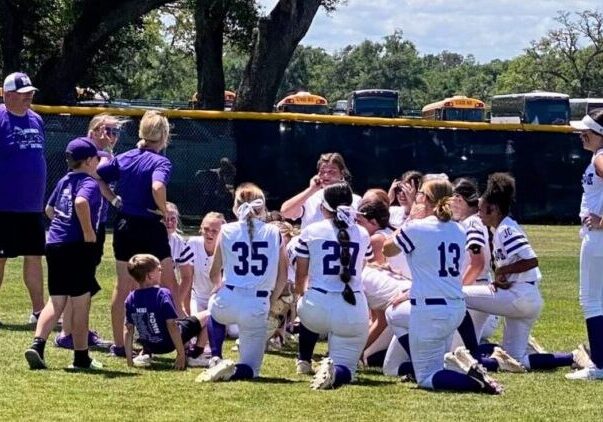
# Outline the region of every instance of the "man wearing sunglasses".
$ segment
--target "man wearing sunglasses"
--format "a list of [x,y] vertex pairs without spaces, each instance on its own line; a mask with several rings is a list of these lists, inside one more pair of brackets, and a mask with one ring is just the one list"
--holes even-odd
[[29,77],[25,73],[18,72],[8,75],[4,81],[3,87],[5,104],[0,106],[0,285],[3,279],[6,259],[20,256],[24,257],[23,277],[29,292],[32,304],[32,313],[28,322],[35,323],[44,305],[41,256],[45,253],[45,238],[43,214],[43,202],[46,183],[45,139],[44,126],[41,117],[30,109],[34,94],[37,89],[33,86]]

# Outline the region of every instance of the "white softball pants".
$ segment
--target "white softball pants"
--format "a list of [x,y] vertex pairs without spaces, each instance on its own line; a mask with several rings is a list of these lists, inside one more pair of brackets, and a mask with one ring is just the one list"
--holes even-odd
[[587,231],[582,240],[582,244],[580,254],[580,284],[579,299],[584,315],[586,319],[601,315],[603,315],[603,231]]

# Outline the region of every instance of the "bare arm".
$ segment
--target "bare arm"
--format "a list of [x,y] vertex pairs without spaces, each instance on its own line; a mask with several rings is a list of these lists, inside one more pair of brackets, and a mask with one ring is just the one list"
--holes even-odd
[[177,354],[175,364],[175,368],[178,370],[182,370],[186,368],[186,359],[184,347],[181,336],[180,330],[179,330],[175,319],[170,319],[166,321],[166,325],[171,339],[176,349]]
[[295,294],[296,294],[302,297],[306,289],[309,267],[309,258],[297,257],[296,260],[295,290]]
[[45,213],[47,217],[51,220],[53,219],[55,215],[54,209],[55,208],[48,205],[45,208]]
[[397,255],[402,252],[401,251],[398,247],[394,241],[394,237],[399,233],[399,230],[396,230],[392,236],[387,238],[384,242],[383,245],[382,252],[385,257],[392,257]]
[[373,258],[369,261],[373,263],[384,264],[386,263],[386,258],[383,253],[383,248],[386,237],[381,234],[373,234],[370,239],[371,241],[371,245],[373,252]]
[[278,273],[275,287],[272,294],[271,299],[271,304],[273,303],[280,297],[288,282],[287,278],[288,260],[285,247],[286,246],[282,245],[279,252],[279,262]]
[[372,312],[373,316],[373,320],[369,329],[369,335],[365,347],[365,349],[369,347],[381,334],[387,326],[386,318],[385,315],[385,311],[381,310],[373,310]]
[[214,259],[212,263],[212,266],[210,270],[210,279],[214,287],[214,291],[218,289],[222,282],[222,267],[223,265],[221,253],[221,234],[217,237],[214,255]]
[[463,285],[467,285],[474,284],[477,278],[483,272],[485,265],[486,260],[484,254],[484,249],[482,248],[478,254],[470,252],[470,261],[463,276]]
[[134,333],[135,329],[133,324],[126,323],[124,333],[124,344],[127,363],[128,367],[133,367],[132,349],[133,351],[133,341]]
[[281,207],[281,214],[286,218],[291,219],[295,219],[300,217],[302,213],[302,207],[306,200],[321,188],[320,185],[320,180],[318,176],[314,176],[310,181],[309,186],[304,190],[298,194],[284,202]]
[[90,210],[89,204],[87,200],[83,197],[78,196],[75,200],[75,209],[77,217],[82,229],[84,238],[84,242],[91,243],[96,242],[96,234],[92,226]]
[[180,286],[182,307],[185,311],[187,315],[190,315],[190,304],[192,284],[193,283],[194,267],[193,265],[185,265],[179,266],[180,278],[181,281]]
[[167,190],[166,186],[163,182],[159,181],[153,181],[152,186],[152,192],[153,198],[158,209],[162,216],[167,216]]
[[523,259],[508,265],[500,267],[496,269],[495,274],[497,276],[511,274],[522,273],[530,270],[534,268],[538,267],[538,258],[531,258],[529,259]]

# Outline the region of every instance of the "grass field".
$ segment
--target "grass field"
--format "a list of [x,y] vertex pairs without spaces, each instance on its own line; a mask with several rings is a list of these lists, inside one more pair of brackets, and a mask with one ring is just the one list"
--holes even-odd
[[[199,384],[193,381],[201,370],[171,371],[172,355],[150,370],[128,369],[124,361],[95,352],[94,356],[105,364],[106,370],[96,373],[69,373],[63,369],[71,362],[71,353],[48,345],[46,359],[51,369],[33,372],[28,370],[22,354],[32,339],[32,328],[25,324],[30,312],[29,300],[21,279],[21,261],[10,260],[0,296],[0,366],[0,421],[19,420],[211,420],[405,420],[599,420],[603,415],[603,382],[566,381],[563,376],[566,370],[520,374],[502,374],[496,376],[505,386],[505,395],[496,397],[472,394],[438,393],[423,391],[410,384],[404,384],[375,372],[361,372],[356,384],[333,391],[310,391],[308,377],[294,374],[294,352],[266,355],[261,379],[251,382]],[[533,333],[548,350],[569,351],[585,338],[585,329],[577,298],[579,241],[576,227],[532,226],[527,228],[529,237],[539,256],[543,279],[542,288],[546,305]],[[91,325],[107,338],[109,334],[109,299],[114,276],[112,259],[106,258],[98,275],[103,289],[93,301]],[[108,246],[106,256],[112,256]]]

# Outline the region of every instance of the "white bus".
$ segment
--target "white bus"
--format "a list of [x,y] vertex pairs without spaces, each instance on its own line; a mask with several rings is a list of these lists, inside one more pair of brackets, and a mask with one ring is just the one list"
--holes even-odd
[[581,120],[583,116],[589,113],[594,109],[603,108],[603,98],[572,98],[570,100],[571,120]]
[[565,94],[551,92],[537,91],[517,94],[497,95],[492,97],[491,110],[491,123],[513,123],[561,125],[568,125],[570,120],[570,113],[569,96]]

